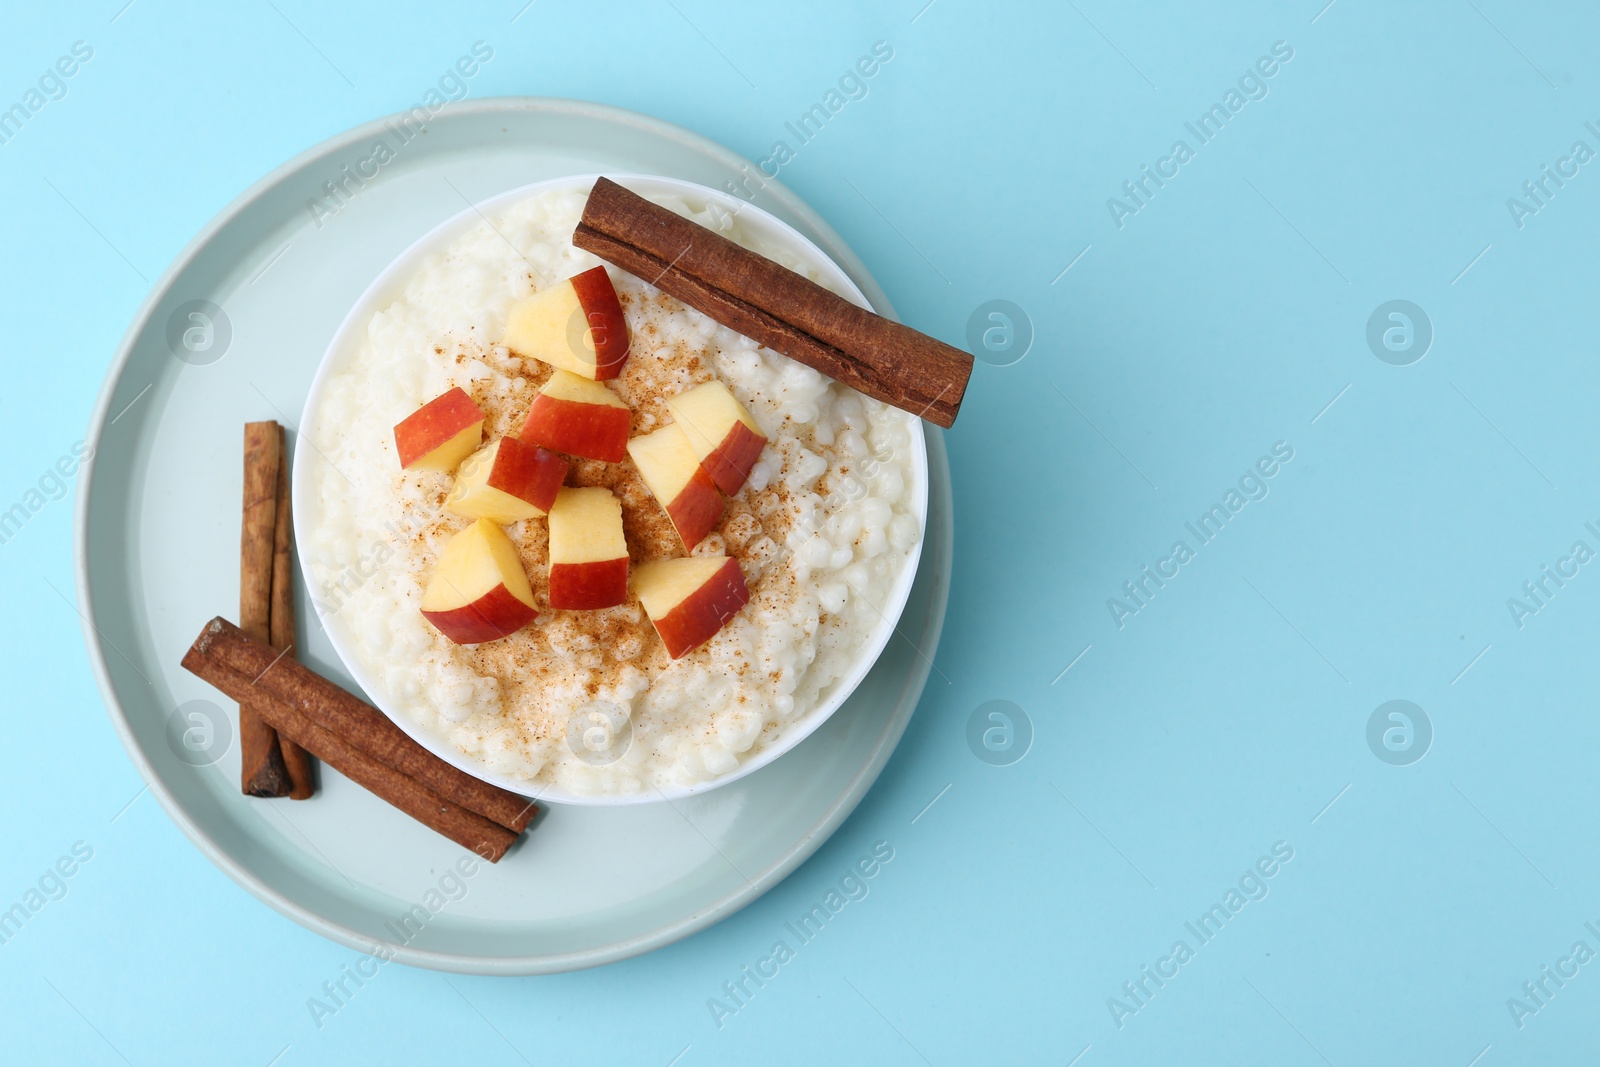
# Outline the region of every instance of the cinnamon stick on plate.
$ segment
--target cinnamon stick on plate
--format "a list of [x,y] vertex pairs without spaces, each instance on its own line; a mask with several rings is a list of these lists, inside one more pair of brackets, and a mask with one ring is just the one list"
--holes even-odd
[[572,243],[635,275],[738,332],[863,393],[948,428],[956,418],[974,364],[972,355],[859,307],[806,278],[602,177],[595,182]]
[[[418,787],[517,833],[525,829],[537,810],[533,802],[471,776],[427,751],[377,709],[291,658],[219,618],[211,621],[182,662],[185,667],[237,699],[242,695],[263,705],[263,714],[276,722],[291,715],[347,742],[349,746],[414,781]],[[300,738],[299,731],[285,731],[288,737],[341,770],[339,763]]]
[[[289,460],[283,428],[279,425],[280,457],[277,483],[269,633],[272,647],[295,656],[296,635],[295,604],[291,552],[292,530],[289,485]],[[303,748],[280,735],[278,741],[283,762],[291,784],[289,797],[302,801],[314,795],[314,785],[309,757]]]
[[[282,434],[277,422],[247,422],[244,433],[244,467],[240,565],[240,626],[253,637],[263,641],[270,640],[271,611],[279,469],[282,461]],[[239,728],[241,755],[241,787],[244,794],[259,797],[280,797],[290,794],[292,786],[276,733],[255,708],[248,692],[239,709]]]
[[182,660],[184,667],[238,700],[250,700],[257,714],[281,733],[368,790],[443,835],[494,863],[504,856],[519,834],[451,801],[361,749],[354,739],[318,724],[288,703],[255,691],[251,675],[233,669],[213,653],[209,642],[219,634],[238,634],[244,641],[253,641],[221,619],[213,619]]

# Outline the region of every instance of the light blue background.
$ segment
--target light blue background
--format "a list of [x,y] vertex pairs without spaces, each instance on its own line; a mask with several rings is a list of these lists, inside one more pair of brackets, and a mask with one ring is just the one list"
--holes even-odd
[[[978,367],[950,447],[958,516],[953,596],[933,682],[881,782],[830,843],[777,890],[714,929],[646,957],[586,973],[519,981],[452,977],[391,966],[319,1030],[305,1001],[356,957],[274,914],[207,864],[140,787],[91,681],[71,599],[70,501],[51,502],[0,550],[6,744],[0,747],[0,900],[10,903],[79,839],[95,856],[0,954],[6,1062],[238,1064],[668,1062],[1483,1064],[1575,1062],[1593,1052],[1600,1013],[1600,961],[1589,963],[1519,1029],[1506,1002],[1600,923],[1600,865],[1594,844],[1599,564],[1590,564],[1519,630],[1505,603],[1600,521],[1593,234],[1600,217],[1600,163],[1589,164],[1519,230],[1505,203],[1600,121],[1599,17],[1575,4],[1472,0],[1190,4],[899,2],[890,4],[534,3],[391,4],[238,3],[7,4],[0,36],[0,106],[11,103],[77,39],[95,56],[0,154],[0,285],[8,376],[0,507],[10,506],[79,438],[114,347],[151,281],[210,217],[263,173],[332,133],[409,105],[475,39],[496,48],[471,95],[558,94],[635,108],[694,129],[756,159],[878,39],[895,58],[781,175],[846,237],[912,325],[962,344],[972,309],[997,297],[1024,307],[1037,337],[1020,363]],[[706,1004],[878,840],[896,852],[870,888],[720,1029]],[[1280,440],[1295,458],[1120,631],[1105,604]],[[1105,202],[1155,160],[1277,40],[1295,51],[1255,100],[1119,230]],[[1295,850],[1269,886],[1119,1029],[1106,1002],[1159,957],[1278,841]],[[1364,339],[1369,314],[1397,297],[1425,308],[1436,334],[1425,359],[1402,368],[1378,360]],[[1392,767],[1367,747],[1368,715],[1397,697],[1425,708],[1436,736],[1420,762]],[[1013,766],[985,765],[965,740],[974,708],[1012,700],[1032,719],[1033,748]]]

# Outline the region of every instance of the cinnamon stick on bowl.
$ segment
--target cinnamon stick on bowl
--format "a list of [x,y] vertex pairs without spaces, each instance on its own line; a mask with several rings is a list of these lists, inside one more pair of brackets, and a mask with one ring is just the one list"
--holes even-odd
[[973,367],[972,355],[861,308],[795,272],[602,177],[595,182],[572,243],[637,276],[723,324],[862,393],[909,411],[946,429],[954,423]]

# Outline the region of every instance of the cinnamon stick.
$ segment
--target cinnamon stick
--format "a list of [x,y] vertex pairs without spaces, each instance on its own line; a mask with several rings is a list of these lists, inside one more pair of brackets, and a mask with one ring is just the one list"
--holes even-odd
[[859,307],[806,278],[602,177],[595,182],[572,243],[635,275],[738,332],[867,395],[912,412],[946,429],[955,421],[974,364],[972,355]]
[[536,811],[535,803],[469,775],[427,751],[378,710],[322,676],[219,618],[210,623],[190,653],[248,680],[251,692],[281,703],[315,725],[348,741],[351,745],[444,798],[518,833],[525,829]]
[[472,850],[491,862],[497,862],[517,839],[518,834],[443,797],[411,777],[368,754],[349,739],[312,721],[291,705],[256,691],[250,675],[234,670],[210,652],[210,640],[225,630],[241,633],[220,619],[213,619],[183,658],[182,666],[236,699],[249,698],[259,715],[281,733],[368,790],[444,836]]
[[[289,484],[289,460],[283,427],[279,426],[280,458],[277,483],[269,633],[271,646],[292,656],[296,654],[296,630],[294,589],[291,552],[292,524]],[[315,791],[309,757],[303,748],[280,735],[278,741],[283,762],[291,784],[289,795],[294,800],[309,799]]]
[[[244,434],[244,465],[240,563],[240,626],[253,637],[263,641],[269,640],[278,480],[282,456],[282,434],[277,422],[247,422]],[[238,708],[241,757],[241,788],[245,795],[260,797],[288,796],[292,786],[276,734],[253,705],[249,692]]]

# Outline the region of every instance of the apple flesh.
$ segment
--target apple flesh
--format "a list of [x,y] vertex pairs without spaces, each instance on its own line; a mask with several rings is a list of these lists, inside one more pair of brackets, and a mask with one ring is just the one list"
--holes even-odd
[[663,506],[687,550],[692,550],[715,526],[723,512],[724,502],[712,480],[703,468],[683,430],[675,423],[651,433],[628,441],[628,451],[650,491]]
[[627,599],[628,551],[623,529],[621,504],[608,488],[562,488],[549,512],[549,597],[551,608],[577,610],[606,608],[624,603]]
[[625,456],[632,416],[631,409],[605,385],[558,368],[535,397],[521,433],[524,441],[577,456],[608,462],[620,462]]
[[499,639],[515,632],[537,617],[533,595],[516,546],[498,525],[481,518],[451,539],[441,554],[423,597],[422,615],[446,637],[457,644],[472,644]]
[[484,519],[505,525],[546,514],[560,489],[569,468],[568,460],[545,449],[509,437],[503,438],[480,450],[462,463],[444,505],[447,510],[470,519]]
[[744,406],[721,381],[711,381],[689,390],[667,401],[667,406],[688,439],[707,474],[721,491],[730,495],[737,493],[748,477],[767,440]]
[[395,426],[394,435],[401,468],[411,470],[452,471],[460,461],[477,449],[481,441],[485,415],[463,389],[456,387],[429,402]]
[[635,591],[672,659],[680,658],[716,634],[751,598],[737,559],[718,557],[687,557],[655,561],[641,565],[634,576]]
[[504,344],[518,355],[539,360],[591,380],[607,380],[619,376],[629,353],[629,331],[615,290],[604,266],[598,266],[514,303],[509,311]]

